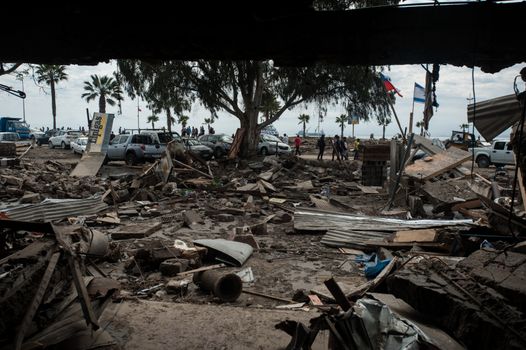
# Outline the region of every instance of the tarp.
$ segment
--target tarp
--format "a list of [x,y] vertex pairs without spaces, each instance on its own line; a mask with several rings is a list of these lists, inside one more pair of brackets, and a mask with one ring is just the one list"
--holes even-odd
[[467,110],[468,122],[474,122],[475,126],[484,139],[489,142],[514,124],[520,120],[521,109],[519,102],[514,94],[513,94],[483,101],[468,105]]

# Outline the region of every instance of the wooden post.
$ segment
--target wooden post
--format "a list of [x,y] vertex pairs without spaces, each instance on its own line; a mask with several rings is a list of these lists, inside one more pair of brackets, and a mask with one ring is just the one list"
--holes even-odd
[[399,154],[398,145],[397,141],[393,139],[390,143],[390,165],[389,184],[390,192],[391,194],[394,189],[394,188],[396,181],[396,175],[398,171],[399,159]]

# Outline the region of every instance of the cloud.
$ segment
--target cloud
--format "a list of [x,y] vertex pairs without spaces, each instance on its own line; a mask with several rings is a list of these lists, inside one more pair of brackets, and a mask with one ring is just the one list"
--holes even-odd
[[[441,66],[439,80],[436,85],[437,98],[440,105],[430,123],[431,135],[437,137],[449,137],[452,130],[458,129],[460,125],[467,122],[467,105],[472,97],[471,69],[465,67]],[[72,127],[86,126],[86,107],[92,113],[98,109],[98,101],[86,102],[80,97],[83,92],[84,81],[89,80],[91,74],[111,75],[116,68],[114,62],[100,64],[96,66],[68,66],[67,70],[69,77],[68,81],[59,83],[57,90],[57,122],[59,126]],[[425,85],[425,72],[420,65],[389,66],[388,74],[396,87],[401,90],[404,97],[396,100],[395,109],[403,128],[407,127],[412,104],[414,82]],[[513,80],[523,66],[516,65],[498,73],[486,74],[475,68],[475,98],[479,101],[513,93]],[[24,80],[27,97],[25,101],[26,111],[26,120],[34,127],[52,127],[51,104],[51,97],[34,84],[30,78]],[[310,132],[318,128],[318,112],[314,105],[300,106],[286,112],[274,125],[280,133],[294,134],[301,128],[296,117],[305,112],[311,116],[311,121],[307,126]],[[115,115],[114,130],[120,128],[137,128],[137,101],[126,98],[122,104],[123,115]],[[0,115],[5,116],[22,117],[22,100],[6,93],[0,93]],[[328,108],[327,114],[319,128],[329,135],[339,133],[339,128],[335,121],[336,117],[345,112],[341,106],[335,105]],[[231,134],[239,127],[238,119],[222,111],[214,125],[215,131]],[[195,102],[189,115],[190,126],[200,126],[211,114],[199,102]],[[375,121],[358,124],[354,129],[357,136],[367,136],[372,133],[381,137],[382,127]],[[146,120],[147,116],[153,114],[146,108],[146,102],[140,101],[139,125],[142,129],[148,127]],[[22,84],[12,76],[0,76],[0,83],[20,89]],[[400,132],[394,119],[386,129],[386,135],[390,136]],[[415,123],[422,118],[423,104],[414,104]],[[108,112],[117,113],[117,107],[108,106]],[[345,135],[350,135],[352,127],[348,126],[345,131]],[[160,121],[166,120],[165,114],[160,114]],[[524,91],[524,85],[521,81],[519,88]],[[509,131],[500,136],[505,137]],[[176,130],[181,126],[175,125]]]

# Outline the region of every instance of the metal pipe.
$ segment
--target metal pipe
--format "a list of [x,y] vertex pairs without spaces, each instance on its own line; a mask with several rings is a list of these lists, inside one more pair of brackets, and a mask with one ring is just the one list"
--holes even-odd
[[203,290],[212,292],[217,297],[226,302],[233,302],[239,297],[242,291],[242,281],[240,277],[233,273],[223,273],[218,271],[210,270],[209,271],[205,271],[194,274],[193,281],[197,285]]

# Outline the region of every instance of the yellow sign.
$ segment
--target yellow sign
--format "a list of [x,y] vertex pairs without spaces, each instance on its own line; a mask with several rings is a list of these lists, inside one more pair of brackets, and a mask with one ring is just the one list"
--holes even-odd
[[98,122],[98,128],[96,124],[97,131],[97,135],[96,144],[101,146],[104,140],[107,118],[106,114],[101,114],[100,117],[95,120]]

